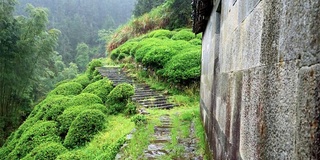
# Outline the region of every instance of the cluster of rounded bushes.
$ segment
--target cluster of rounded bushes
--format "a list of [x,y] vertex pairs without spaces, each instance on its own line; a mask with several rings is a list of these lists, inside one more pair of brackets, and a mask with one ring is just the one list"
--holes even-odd
[[73,150],[85,145],[100,131],[106,127],[108,115],[124,112],[133,114],[132,109],[132,103],[128,100],[134,93],[134,88],[129,84],[123,83],[114,87],[111,81],[102,77],[94,68],[102,65],[100,60],[93,60],[88,66],[86,73],[72,80],[62,82],[53,90],[49,93],[45,100],[36,105],[26,121],[21,125],[17,131],[12,134],[0,150],[0,155],[4,155],[0,159],[22,159],[26,160],[31,159],[77,159],[79,155]]
[[200,81],[201,48],[201,35],[196,36],[190,29],[184,29],[172,31],[162,29],[153,31],[145,35],[128,41],[122,45],[112,51],[110,55],[111,59],[120,61],[126,58],[133,58],[144,66],[155,71],[157,75],[165,79],[170,82],[177,83],[190,83],[196,81]]

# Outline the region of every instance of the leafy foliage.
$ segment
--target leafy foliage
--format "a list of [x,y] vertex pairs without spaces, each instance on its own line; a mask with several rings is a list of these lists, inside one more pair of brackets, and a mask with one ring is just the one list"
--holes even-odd
[[106,103],[110,114],[116,114],[121,112],[125,110],[130,97],[133,95],[134,95],[134,89],[132,85],[125,83],[123,83],[118,85],[108,94]]
[[67,152],[67,150],[62,144],[54,142],[48,142],[50,143],[45,143],[41,144],[33,149],[26,157],[21,160],[25,160],[32,159],[43,160],[55,160],[57,156],[65,152]]
[[60,155],[55,159],[57,160],[78,160],[89,159],[90,156],[87,154],[79,150],[75,150],[77,151],[70,151]]
[[82,92],[83,93],[90,93],[94,94],[98,96],[102,99],[103,102],[105,102],[107,98],[107,95],[111,92],[113,88],[113,84],[110,80],[106,79],[102,79],[102,80],[97,81],[93,83],[92,83],[85,88]]
[[69,130],[67,135],[64,141],[64,145],[69,148],[75,148],[80,147],[84,145],[91,140],[96,133],[100,131],[104,128],[104,124],[106,119],[104,114],[101,111],[97,110],[86,110],[79,114],[75,120],[72,123]]
[[86,66],[89,62],[89,46],[87,44],[83,43],[79,43],[77,46],[76,50],[77,52],[76,58],[76,62],[79,67],[80,71],[84,71],[86,68]]
[[173,35],[172,39],[175,40],[182,40],[189,41],[195,38],[195,34],[190,31],[192,30],[182,30]]
[[135,123],[135,125],[139,126],[140,125],[147,123],[147,118],[143,115],[139,115],[141,114],[137,115],[136,115],[131,118],[131,121]]
[[177,83],[190,83],[193,81],[199,81],[200,77],[201,53],[200,51],[197,51],[193,52],[189,52],[185,54],[180,54],[173,57],[166,65],[164,70],[163,71],[163,75],[168,78],[169,81]]
[[[113,51],[118,51],[123,47],[128,51],[134,56],[136,61],[141,63],[145,67],[151,70],[155,71],[156,75],[172,83],[190,84],[193,82],[199,82],[200,72],[201,55],[200,57],[201,49],[201,37],[197,37],[192,33],[190,29],[181,29],[174,31],[164,30],[162,29],[153,31],[148,34],[129,41],[122,45]],[[135,45],[130,45],[133,41]],[[127,48],[131,46],[131,49]],[[127,43],[130,43],[128,46]]]
[[57,123],[53,121],[38,121],[24,133],[22,135],[13,151],[8,155],[7,159],[19,159],[24,157],[25,156],[33,149],[37,146],[43,143],[48,142],[60,142],[60,137],[56,135],[58,134]]
[[75,95],[79,94],[82,90],[82,85],[78,83],[74,82],[67,82],[69,83],[64,83],[58,86],[52,91],[48,94],[49,96],[56,95],[62,95],[66,96],[71,95]]
[[97,59],[94,59],[88,64],[87,68],[86,73],[91,81],[94,77],[95,76],[97,75],[97,72],[95,68],[97,67],[101,67],[102,65],[102,64],[101,60]]
[[135,115],[137,112],[137,107],[135,103],[134,102],[131,102],[127,103],[127,104],[125,108],[127,108],[125,110],[125,114],[130,116],[131,115]]
[[[13,12],[16,1],[14,0],[6,0],[0,2],[0,24],[1,28],[0,35],[0,85],[1,90],[0,99],[0,119],[4,120],[0,130],[10,131],[16,127],[16,125],[20,123],[20,116],[26,116],[30,107],[30,103],[38,98],[37,95],[42,95],[44,91],[42,89],[44,85],[43,79],[50,77],[53,69],[51,65],[53,62],[53,57],[57,54],[54,51],[60,33],[61,32],[55,29],[47,30],[48,16],[47,10],[43,8],[36,8],[30,5],[26,8],[27,15],[23,17],[21,16],[14,16]],[[0,137],[0,145],[2,144],[2,140],[7,136],[3,137]]]
[[143,14],[148,12],[152,9],[162,4],[166,0],[137,0],[136,4],[135,5],[134,11],[133,12],[134,16],[138,17],[139,16],[143,15]]
[[74,97],[71,101],[70,107],[71,106],[87,105],[96,104],[102,104],[102,102],[101,98],[94,94],[88,93],[82,93]]
[[107,109],[104,105],[100,104],[93,104],[85,106],[87,105],[76,106],[70,107],[65,110],[64,110],[63,114],[60,115],[57,119],[60,125],[59,132],[60,130],[60,134],[63,138],[66,135],[72,123],[79,114],[86,110],[93,110],[91,109],[99,110],[104,113],[106,114],[107,113]]
[[89,86],[90,82],[89,78],[87,74],[83,74],[76,77],[76,78],[71,81],[74,82],[81,84],[84,89],[88,84]]

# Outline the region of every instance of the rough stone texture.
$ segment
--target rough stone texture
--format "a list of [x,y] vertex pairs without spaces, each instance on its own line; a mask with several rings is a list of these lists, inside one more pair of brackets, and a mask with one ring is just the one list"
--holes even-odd
[[208,143],[214,159],[316,159],[320,159],[320,30],[320,0],[225,0],[221,2],[221,11],[216,11],[219,1],[215,1],[215,6],[203,37],[201,91],[201,113],[207,136]]

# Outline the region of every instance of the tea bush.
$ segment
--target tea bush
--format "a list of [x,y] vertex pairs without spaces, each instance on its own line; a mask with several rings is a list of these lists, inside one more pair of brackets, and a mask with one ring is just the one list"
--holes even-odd
[[121,112],[125,110],[127,104],[129,99],[133,94],[134,96],[134,89],[132,85],[125,83],[123,83],[118,85],[108,94],[106,103],[110,114],[116,114]]
[[29,152],[37,146],[43,143],[48,142],[59,142],[61,141],[59,136],[58,135],[58,127],[57,129],[58,124],[56,122],[52,121],[38,121],[31,127],[29,127],[27,131],[23,133],[19,139],[19,141],[16,145],[13,151],[8,155],[7,159],[20,159],[27,155]]
[[113,88],[113,84],[110,80],[106,79],[102,79],[102,80],[97,81],[93,83],[92,83],[85,88],[82,92],[83,93],[91,93],[96,95],[100,97],[104,104],[105,100],[106,102],[107,96],[110,92],[111,92]]
[[166,45],[162,45],[164,46],[160,46],[154,47],[148,51],[147,52],[143,58],[142,60],[142,64],[145,66],[154,68],[155,69],[159,69],[163,68],[163,67],[173,56],[177,54],[177,52],[176,51],[171,48],[173,47]]
[[77,106],[84,105],[99,104],[103,104],[101,98],[94,94],[90,93],[82,93],[72,98],[70,106]]
[[134,102],[131,102],[127,103],[127,104],[125,108],[127,108],[125,110],[125,114],[130,116],[131,115],[135,115],[137,112],[137,108],[135,103]]
[[173,36],[173,32],[168,30],[160,29],[159,30],[155,30],[149,33],[148,36],[148,37],[153,38],[157,38],[164,37],[171,38]]
[[127,101],[133,94],[134,96],[134,87],[131,85],[127,83],[123,83],[118,85],[109,93],[109,95],[107,97],[107,102],[109,103],[113,103]]
[[45,143],[41,144],[33,149],[27,156],[22,159],[23,160],[30,160],[34,159],[39,160],[54,160],[58,157],[57,156],[65,152],[67,152],[67,150],[62,144],[54,142],[47,142],[49,143]]
[[88,84],[89,86],[90,82],[89,78],[87,74],[83,74],[76,77],[76,78],[71,81],[74,82],[81,84],[84,89]]
[[91,104],[93,105],[84,106],[86,105],[78,106],[74,106],[69,108],[64,111],[62,115],[60,115],[57,119],[60,125],[59,131],[63,138],[66,135],[72,123],[79,114],[86,110],[93,110],[91,109],[99,110],[105,114],[108,113],[106,106],[105,106],[101,104]]
[[93,83],[104,78],[102,76],[99,72],[99,71],[96,70],[94,71],[92,76],[93,76],[90,82],[91,83]]
[[194,51],[184,54],[179,54],[175,56],[167,63],[165,67],[162,71],[163,76],[167,77],[170,82],[181,83],[190,83],[193,81],[199,81],[201,72],[200,68],[201,60],[201,52],[199,51]]
[[68,83],[64,83],[58,86],[48,94],[48,96],[57,95],[62,95],[66,96],[71,95],[76,95],[80,93],[82,89],[82,85],[78,83],[74,82],[66,82]]
[[87,68],[86,73],[87,74],[89,79],[91,80],[93,79],[95,75],[94,76],[94,71],[96,71],[95,67],[96,68],[97,67],[101,67],[102,65],[102,61],[99,59],[94,59],[88,64]]
[[202,41],[199,39],[193,39],[189,41],[192,45],[202,45]]
[[44,120],[56,120],[58,116],[62,114],[65,109],[66,108],[70,106],[70,101],[71,103],[72,98],[67,96],[54,96],[52,97],[47,97],[45,103],[41,104],[41,106],[38,112],[37,117],[38,117]]
[[90,158],[90,156],[89,155],[85,153],[80,150],[75,150],[77,151],[73,151],[67,152],[58,156],[56,159],[57,160],[89,160]]
[[86,110],[82,112],[81,112],[72,123],[66,137],[64,141],[64,145],[68,148],[75,148],[83,146],[93,138],[95,134],[102,130],[104,126],[106,119],[105,115],[99,110]]
[[195,38],[196,37],[194,33],[192,33],[192,31],[188,29],[185,29],[181,30],[175,34],[173,35],[172,39],[175,40],[182,40],[189,41]]

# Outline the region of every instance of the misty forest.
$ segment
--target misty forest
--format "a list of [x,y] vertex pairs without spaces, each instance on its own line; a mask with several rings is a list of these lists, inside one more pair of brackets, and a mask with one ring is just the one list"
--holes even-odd
[[179,0],[52,0],[0,0],[0,7],[0,160],[33,159],[85,160],[138,159],[210,159],[206,151],[206,143],[204,130],[200,116],[200,87],[202,34],[192,33],[192,8],[191,1]]

